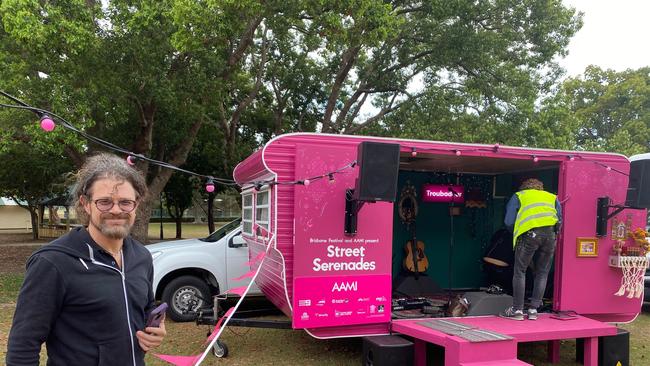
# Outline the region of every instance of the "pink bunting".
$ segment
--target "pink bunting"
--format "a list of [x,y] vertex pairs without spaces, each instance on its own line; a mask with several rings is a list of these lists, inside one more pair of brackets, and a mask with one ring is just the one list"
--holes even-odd
[[[180,356],[153,354],[156,357],[171,364],[178,366],[195,366],[203,361],[216,340],[223,330],[221,327],[224,322],[227,322],[242,302],[249,286],[243,286],[229,289],[225,294],[235,294],[241,297],[235,306],[228,309],[218,321],[212,333],[208,336],[206,341],[203,345],[208,344],[207,348],[203,352],[202,354],[194,356]],[[273,238],[272,238],[267,246],[266,251],[258,253],[255,257],[246,264],[249,266],[254,263],[263,260],[268,250],[270,249]],[[256,271],[251,271],[233,280],[238,280],[250,277],[254,277],[256,273],[262,269],[258,267]],[[264,230],[266,235],[270,233],[263,228],[260,228]]]
[[235,307],[232,307],[228,309],[224,315],[220,318],[215,327],[216,329],[220,328],[220,327],[222,323],[226,318],[230,318],[230,316],[234,313],[235,309]]
[[240,296],[241,296],[246,292],[247,286],[241,286],[243,287],[238,287],[229,289],[226,293],[236,294]]
[[230,316],[234,313],[235,309],[234,307],[230,307],[218,321],[214,328],[212,332],[206,340],[204,344],[206,344],[211,341],[216,337],[219,332],[221,325],[225,319],[230,318]]
[[156,354],[154,353],[153,355],[158,358],[171,364],[178,366],[194,366],[198,360],[200,356],[180,356],[168,355]]
[[254,258],[244,264],[247,266],[250,266],[255,263],[263,259],[266,254],[265,252],[260,252]]
[[231,279],[234,281],[239,281],[246,278],[250,278],[254,277],[255,273],[255,271],[250,271],[236,278]]

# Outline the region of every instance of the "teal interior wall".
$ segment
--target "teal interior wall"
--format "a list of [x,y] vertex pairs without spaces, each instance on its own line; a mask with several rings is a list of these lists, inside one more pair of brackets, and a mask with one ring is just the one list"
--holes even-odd
[[[438,184],[453,184],[457,182],[465,187],[465,193],[470,189],[480,192],[486,204],[486,208],[475,208],[465,207],[465,204],[454,204],[461,207],[461,214],[453,217],[453,245],[451,263],[453,288],[476,288],[484,285],[484,276],[482,272],[481,259],[495,226],[500,227],[494,222],[502,222],[503,204],[494,206],[492,196],[492,176],[441,174],[425,172],[411,172],[401,171],[398,180],[398,198],[406,184],[413,185],[417,193],[418,203],[418,214],[416,218],[416,237],[425,243],[425,254],[430,265],[425,273],[430,277],[442,288],[447,288],[449,279],[449,256],[452,237],[452,218],[449,214],[450,203],[421,203],[421,191],[423,184],[429,183]],[[401,222],[396,203],[394,216],[393,267],[393,277],[397,278],[403,270],[403,263],[405,256],[404,248],[411,235],[405,224]]]
[[[426,274],[430,277],[442,288],[449,288],[449,256],[452,237],[452,219],[449,214],[450,203],[421,203],[421,193],[422,185],[427,183],[438,184],[459,184],[464,186],[466,194],[471,189],[480,192],[485,201],[486,208],[475,208],[467,207],[463,204],[455,204],[461,207],[461,215],[453,217],[453,245],[451,261],[452,288],[477,288],[486,285],[482,265],[482,259],[493,233],[502,227],[506,204],[523,180],[530,177],[535,177],[543,182],[546,190],[557,194],[558,176],[558,169],[511,174],[491,175],[453,174],[426,172],[399,171],[397,202],[405,184],[413,185],[417,194],[419,211],[416,220],[416,237],[425,243],[425,251],[429,264]],[[394,207],[393,264],[393,278],[398,278],[403,271],[403,263],[405,256],[404,248],[411,235],[405,224],[401,222],[398,212],[398,203]]]

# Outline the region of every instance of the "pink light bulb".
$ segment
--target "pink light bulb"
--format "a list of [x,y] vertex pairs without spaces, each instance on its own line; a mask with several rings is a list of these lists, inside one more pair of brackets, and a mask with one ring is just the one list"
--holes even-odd
[[309,179],[305,179],[303,182],[304,186],[309,186],[310,182],[311,183]]
[[455,154],[456,156],[460,156],[462,154],[460,150],[455,150]]
[[205,187],[206,191],[210,193],[214,192],[215,188],[214,184],[212,183],[207,183]]
[[571,161],[575,161],[575,157],[574,156],[570,156],[569,160]]
[[494,150],[496,151],[500,148],[500,144],[499,143],[495,143],[494,146]]
[[135,160],[133,156],[129,155],[130,156],[127,156],[126,160],[127,164],[131,166],[135,165]]
[[414,148],[411,153],[412,158],[413,157],[416,157],[418,153],[417,152],[415,149],[416,148]]
[[55,122],[50,118],[46,116],[45,116],[41,119],[40,124],[41,128],[46,131],[49,132],[51,132],[55,127]]
[[613,169],[609,166],[607,166],[606,169],[608,172],[612,170]]
[[539,162],[539,158],[536,156],[533,157],[533,162],[535,163]]

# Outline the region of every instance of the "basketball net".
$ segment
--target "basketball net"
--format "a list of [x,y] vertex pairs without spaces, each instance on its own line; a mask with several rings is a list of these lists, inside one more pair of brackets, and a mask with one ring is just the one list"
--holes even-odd
[[614,294],[617,296],[623,296],[627,291],[627,298],[640,298],[644,290],[644,274],[648,266],[648,258],[644,256],[620,256],[620,266],[622,270],[622,277],[620,289]]

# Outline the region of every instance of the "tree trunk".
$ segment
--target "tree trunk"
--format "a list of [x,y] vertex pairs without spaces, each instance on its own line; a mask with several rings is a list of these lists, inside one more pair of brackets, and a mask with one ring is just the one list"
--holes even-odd
[[181,239],[182,237],[182,219],[181,217],[177,217],[176,219],[175,217],[176,227],[176,239]]
[[207,214],[208,224],[209,233],[211,233],[215,231],[214,217],[213,212],[213,204],[215,196],[214,192],[210,192],[212,193],[208,193],[208,200],[207,204],[208,210]]
[[148,243],[148,224],[151,217],[151,208],[154,200],[150,197],[157,197],[157,195],[149,195],[140,203],[136,211],[136,219],[131,231],[131,235],[137,240],[144,244]]
[[39,239],[39,228],[38,215],[36,211],[38,209],[30,206],[28,209],[30,216],[32,229],[33,239],[35,240]]
[[182,220],[183,218],[182,211],[180,211],[177,207],[176,210],[175,220],[176,224],[176,239],[181,239],[182,237]]
[[[136,220],[130,234],[136,239],[145,244],[148,242],[148,225],[151,215],[151,210],[153,202],[153,198],[159,197],[165,186],[172,174],[172,170],[158,167],[158,171],[153,179],[148,184],[149,194],[141,202],[136,212]],[[199,119],[192,124],[186,134],[184,139],[170,155],[173,157],[168,163],[177,167],[183,164],[186,160],[196,138],[198,131],[203,123],[203,119]],[[133,146],[133,152],[140,153],[145,153],[151,151],[151,131],[147,126],[153,124],[153,115],[155,112],[155,106],[143,111],[143,121],[146,121],[149,114],[151,115],[148,125],[143,127],[141,134],[136,140]],[[149,163],[140,161],[137,165],[143,172],[146,177],[149,170]]]

